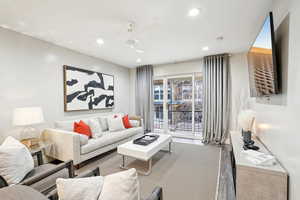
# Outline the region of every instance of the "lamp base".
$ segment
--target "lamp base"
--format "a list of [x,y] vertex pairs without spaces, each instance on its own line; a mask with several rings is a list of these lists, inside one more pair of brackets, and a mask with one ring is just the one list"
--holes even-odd
[[246,150],[250,150],[248,149],[252,150],[257,151],[260,149],[259,147],[252,144],[244,144],[243,149]]
[[38,147],[39,145],[40,139],[38,138],[27,138],[29,139],[25,139],[21,140],[21,143],[25,145],[25,146],[29,148]]

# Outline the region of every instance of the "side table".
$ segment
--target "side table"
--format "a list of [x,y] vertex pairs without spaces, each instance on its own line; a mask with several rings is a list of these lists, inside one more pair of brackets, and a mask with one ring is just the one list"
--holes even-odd
[[44,164],[43,161],[44,160],[49,160],[47,159],[43,159],[43,157],[46,157],[44,152],[47,151],[48,151],[53,147],[53,143],[46,141],[40,140],[37,145],[31,147],[27,147],[32,155],[36,155],[37,157],[37,161],[39,165]]

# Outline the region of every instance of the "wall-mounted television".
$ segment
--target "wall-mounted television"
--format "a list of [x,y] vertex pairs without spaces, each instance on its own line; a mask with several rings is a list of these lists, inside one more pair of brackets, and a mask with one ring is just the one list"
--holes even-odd
[[248,64],[250,92],[250,97],[257,97],[270,96],[279,93],[278,85],[277,70],[277,64],[275,40],[275,34],[273,20],[273,16],[271,12],[266,18],[262,27],[258,35],[255,40],[248,53]]

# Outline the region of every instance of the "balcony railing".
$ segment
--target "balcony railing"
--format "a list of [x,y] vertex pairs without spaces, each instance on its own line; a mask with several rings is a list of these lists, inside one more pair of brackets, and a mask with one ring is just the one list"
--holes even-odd
[[[175,132],[192,132],[192,111],[168,111],[168,127],[170,131]],[[154,111],[154,129],[163,129],[163,111],[159,110],[155,110],[157,111]],[[195,119],[194,123],[195,125],[194,132],[197,133],[201,133],[202,129],[202,111],[195,111]]]

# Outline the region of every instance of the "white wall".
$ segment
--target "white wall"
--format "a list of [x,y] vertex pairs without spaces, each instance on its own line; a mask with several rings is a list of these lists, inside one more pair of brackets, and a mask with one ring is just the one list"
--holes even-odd
[[80,67],[114,75],[115,79],[115,107],[114,111],[119,112],[129,112],[129,94],[130,87],[129,82],[130,78],[129,69],[91,57],[39,40],[14,32],[0,28],[0,93],[0,142],[7,135],[17,135],[18,130],[12,127],[12,112],[14,108],[26,106],[42,106],[47,124],[43,126],[51,126],[53,121],[68,118],[73,118],[78,115],[84,115],[102,112],[107,112],[110,110],[83,112],[79,112],[65,113],[63,105],[63,64]]
[[290,11],[290,23],[289,46],[288,80],[287,97],[287,105],[278,106],[261,104],[255,104],[255,108],[258,112],[258,120],[262,125],[260,131],[261,137],[263,140],[279,158],[290,174],[290,199],[295,200],[300,199],[300,158],[299,160],[300,151],[299,140],[300,142],[299,125],[300,104],[299,102],[300,92],[299,88],[300,82],[300,71],[299,67],[300,63],[300,42],[299,38],[300,32],[300,0],[294,0],[292,1],[285,0],[281,1],[276,1],[275,10],[276,11],[275,20],[282,19],[283,15]]
[[153,71],[154,77],[165,76],[175,75],[182,74],[188,74],[196,72],[202,72],[202,59],[198,59],[200,60],[188,61],[184,62],[174,63],[159,65],[154,66],[154,70]]
[[[283,80],[284,90],[282,95],[271,97],[268,101],[259,99],[255,99],[252,106],[257,113],[258,128],[259,136],[275,155],[277,156],[289,173],[290,177],[290,200],[296,200],[300,199],[300,147],[299,143],[300,139],[299,127],[300,113],[300,91],[299,87],[300,83],[300,28],[300,0],[275,0],[273,12],[274,16],[274,19],[277,29],[289,12],[289,32],[287,32],[288,44],[281,48],[283,59],[287,59],[287,62],[281,61],[282,74],[287,78]],[[235,62],[232,62],[233,74],[239,74],[243,73],[243,77],[233,77],[237,82],[237,84],[244,85],[248,84],[243,80],[248,80],[248,74],[244,73],[247,68],[246,59],[245,55],[241,54],[236,56]],[[289,55],[284,55],[287,51]],[[240,83],[236,80],[239,79]]]
[[237,117],[241,109],[246,109],[247,107],[248,109],[251,104],[251,102],[249,98],[249,89],[248,70],[246,57],[246,53],[242,53],[238,54],[235,54],[230,57],[232,86],[232,96],[231,125],[231,129],[237,129],[238,125],[237,124]]

